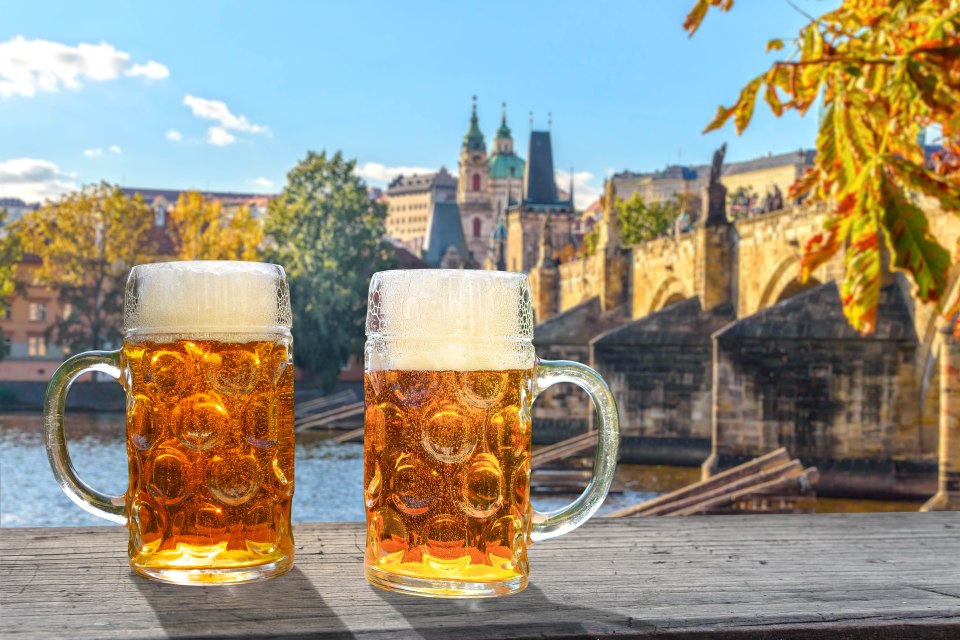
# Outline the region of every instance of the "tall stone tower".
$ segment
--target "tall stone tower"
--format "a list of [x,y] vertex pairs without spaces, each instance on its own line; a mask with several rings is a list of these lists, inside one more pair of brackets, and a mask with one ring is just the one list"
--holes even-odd
[[494,225],[494,210],[491,202],[489,168],[485,139],[478,123],[476,96],[474,96],[470,126],[463,140],[460,156],[457,198],[464,234],[474,262],[484,265],[489,235]]
[[505,215],[508,208],[511,204],[511,195],[518,195],[522,193],[523,178],[525,169],[525,162],[515,151],[514,140],[510,129],[507,123],[506,106],[504,101],[501,124],[497,131],[489,161],[489,171],[491,200],[495,216]]

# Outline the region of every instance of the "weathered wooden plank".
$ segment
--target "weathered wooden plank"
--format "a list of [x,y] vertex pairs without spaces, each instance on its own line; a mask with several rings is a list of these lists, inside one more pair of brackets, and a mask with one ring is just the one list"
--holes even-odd
[[726,487],[744,478],[750,478],[756,474],[775,468],[790,460],[787,449],[782,447],[752,460],[712,476],[706,480],[688,485],[677,490],[647,501],[623,508],[611,514],[610,517],[620,517],[639,514],[650,515],[658,515],[667,510],[671,510],[674,504],[682,502],[686,504],[687,499],[705,494],[716,489]]
[[598,440],[598,431],[590,431],[539,449],[533,453],[531,460],[531,468],[537,469],[551,462],[567,458],[573,455],[595,447]]
[[361,441],[364,437],[365,427],[360,427],[337,435],[332,438],[333,441],[337,443],[342,443],[356,441]]
[[597,519],[568,535],[530,548],[531,584],[523,594],[491,600],[439,601],[392,594],[370,587],[362,578],[364,531],[361,524],[301,524],[296,527],[298,554],[295,570],[272,582],[232,587],[172,587],[134,577],[127,568],[125,530],[113,527],[74,529],[0,529],[0,637],[122,638],[201,637],[439,638],[628,637],[789,639],[794,638],[960,638],[960,513],[886,514]]
[[295,421],[295,430],[300,431],[327,426],[338,420],[342,420],[349,417],[355,417],[364,413],[365,405],[362,401],[350,404],[338,406],[338,407],[317,413],[308,415]]

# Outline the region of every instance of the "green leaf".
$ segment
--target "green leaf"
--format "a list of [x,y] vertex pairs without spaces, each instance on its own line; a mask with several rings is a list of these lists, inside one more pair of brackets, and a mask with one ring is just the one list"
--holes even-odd
[[960,214],[960,195],[954,186],[938,177],[924,167],[915,164],[897,156],[891,156],[886,159],[894,169],[897,176],[907,187],[911,187],[930,197],[937,199],[944,208]]
[[888,246],[892,254],[892,267],[910,274],[916,286],[916,295],[922,302],[938,301],[946,291],[948,275],[951,261],[949,252],[941,246],[931,234],[926,216],[900,189],[887,178],[883,178],[880,187],[882,211],[882,222]]
[[881,265],[879,216],[882,212],[877,199],[868,193],[864,193],[848,219],[849,229],[849,242],[844,253],[845,274],[841,287],[841,299],[845,315],[853,328],[865,335],[870,333],[874,330],[881,286]]

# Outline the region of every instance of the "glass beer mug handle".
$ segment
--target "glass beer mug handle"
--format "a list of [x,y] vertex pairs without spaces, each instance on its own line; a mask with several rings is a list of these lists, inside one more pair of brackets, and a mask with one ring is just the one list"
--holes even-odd
[[78,477],[69,456],[64,435],[64,414],[68,389],[77,377],[89,371],[103,372],[120,382],[120,351],[92,351],[79,354],[68,359],[57,369],[47,387],[44,402],[44,419],[45,441],[48,457],[58,483],[71,500],[86,511],[116,523],[126,524],[124,496],[109,496],[92,489]]
[[538,542],[550,539],[569,532],[581,525],[599,509],[612,484],[618,457],[619,437],[619,418],[616,404],[610,389],[597,372],[587,366],[575,362],[539,360],[537,368],[537,395],[556,383],[566,382],[575,384],[586,392],[592,400],[599,418],[597,453],[592,477],[587,487],[577,499],[565,507],[549,512],[534,511],[531,533],[531,542]]

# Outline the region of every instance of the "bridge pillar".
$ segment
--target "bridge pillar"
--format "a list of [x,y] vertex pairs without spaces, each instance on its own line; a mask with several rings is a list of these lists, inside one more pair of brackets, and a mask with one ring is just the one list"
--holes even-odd
[[939,473],[939,491],[922,506],[921,511],[960,511],[960,341],[953,336],[953,323],[949,323],[941,332],[940,355]]

